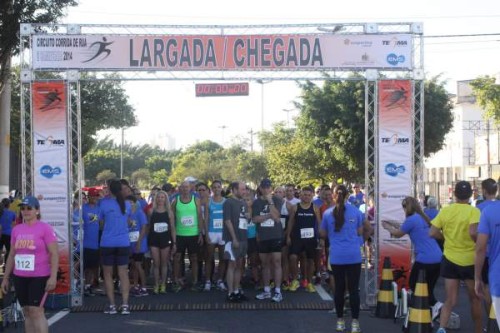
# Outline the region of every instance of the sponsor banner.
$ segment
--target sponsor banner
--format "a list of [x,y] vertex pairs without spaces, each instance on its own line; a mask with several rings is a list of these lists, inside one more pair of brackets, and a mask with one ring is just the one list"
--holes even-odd
[[64,82],[34,82],[32,95],[33,101],[33,130],[34,136],[33,140],[34,188],[34,194],[40,201],[42,220],[53,226],[58,240],[59,256],[58,282],[55,293],[60,294],[65,294],[69,293],[70,268],[69,257],[70,250],[68,240],[68,221],[69,211],[68,184],[68,170],[67,123],[66,86]]
[[373,68],[384,69],[412,69],[412,36],[407,34],[361,35],[308,34],[294,35],[277,35],[129,35],[33,35],[32,40],[32,68],[37,69],[72,69],[83,70],[87,69],[100,70],[110,69],[133,70],[157,70],[161,71],[190,70],[308,70],[316,71],[329,69],[344,70]]
[[379,240],[380,266],[381,268],[385,257],[390,257],[395,279],[400,287],[408,287],[408,281],[411,264],[411,243],[409,237],[405,236],[399,239],[392,238],[388,231],[382,227],[382,221],[386,220],[395,223],[402,224],[405,218],[401,203],[404,197],[411,195],[413,170],[412,169],[412,152],[413,140],[411,136],[412,131],[411,82],[407,80],[385,80],[379,82],[379,132],[378,149],[379,153],[378,198],[379,220],[377,221],[379,229]]

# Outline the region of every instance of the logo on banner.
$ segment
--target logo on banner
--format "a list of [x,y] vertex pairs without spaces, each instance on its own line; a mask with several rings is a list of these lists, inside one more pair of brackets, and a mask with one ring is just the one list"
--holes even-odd
[[89,50],[96,49],[97,47],[97,51],[90,59],[83,61],[82,62],[82,63],[86,63],[91,61],[99,57],[103,54],[105,54],[106,55],[99,60],[101,61],[105,59],[111,54],[111,50],[107,47],[110,45],[114,43],[114,41],[112,42],[108,42],[105,36],[104,38],[103,36],[102,41],[103,42],[99,41],[93,43],[89,46]]
[[383,144],[396,145],[405,145],[409,144],[409,138],[407,137],[399,137],[399,135],[398,134],[394,134],[390,137],[383,137],[382,136],[381,141]]
[[43,103],[39,110],[43,112],[51,110],[57,107],[62,101],[61,97],[59,96],[63,93],[58,91],[58,89],[55,89],[51,91],[39,91],[39,93],[45,95],[44,98]]
[[407,93],[408,95],[408,91],[403,87],[398,88],[400,89],[395,89],[390,92],[390,94],[386,95],[383,100],[383,101],[385,108],[390,109],[396,108],[400,106],[406,102],[408,98]]
[[404,165],[399,165],[399,166],[393,163],[387,163],[385,167],[385,173],[390,176],[393,177],[395,177],[401,174],[405,173],[406,170]]
[[52,167],[49,165],[45,165],[40,168],[40,174],[45,177],[49,179],[53,178],[54,176],[59,175],[63,172],[62,171],[60,167]]
[[373,42],[368,40],[352,40],[347,38],[347,39],[344,40],[344,45],[349,46],[354,46],[367,47],[371,47],[373,44]]
[[400,194],[390,194],[386,192],[382,192],[384,193],[381,193],[381,197],[385,199],[403,199],[408,195]]
[[389,64],[395,66],[401,63],[401,64],[405,62],[405,56],[403,55],[398,55],[394,53],[389,53],[391,54],[388,54],[386,59]]
[[42,139],[36,139],[37,145],[42,145],[51,147],[54,146],[58,146],[60,147],[65,145],[65,140],[63,139],[55,139],[51,136],[46,137],[48,138]]
[[406,40],[400,40],[396,37],[394,37],[390,40],[382,40],[382,45],[385,46],[391,46],[394,48],[399,47],[408,46],[408,41]]

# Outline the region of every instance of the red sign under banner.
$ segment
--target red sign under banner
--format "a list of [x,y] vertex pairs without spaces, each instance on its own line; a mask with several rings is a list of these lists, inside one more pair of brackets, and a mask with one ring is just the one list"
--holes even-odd
[[222,83],[200,84],[196,84],[196,97],[202,97],[225,96],[249,96],[249,83],[245,82],[239,82],[237,83]]

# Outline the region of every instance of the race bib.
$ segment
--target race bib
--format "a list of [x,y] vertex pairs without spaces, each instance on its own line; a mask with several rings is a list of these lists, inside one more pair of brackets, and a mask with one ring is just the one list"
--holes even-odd
[[261,223],[261,227],[274,227],[275,223],[272,219],[269,219]]
[[140,235],[139,231],[131,231],[133,232],[129,232],[129,241],[132,242],[137,242],[139,238],[139,233]]
[[15,266],[16,270],[21,271],[34,271],[35,269],[35,255],[33,254],[16,254],[15,257]]
[[302,228],[301,230],[300,228],[301,238],[304,239],[313,238],[314,236],[314,228]]
[[154,226],[154,232],[159,233],[167,232],[168,230],[168,223],[162,222],[160,223],[155,223]]
[[248,226],[248,222],[246,218],[240,218],[239,221],[239,229],[247,230]]
[[216,229],[222,229],[223,227],[223,220],[221,219],[213,219],[213,228]]
[[186,227],[189,227],[194,226],[194,218],[191,216],[181,217],[181,224]]

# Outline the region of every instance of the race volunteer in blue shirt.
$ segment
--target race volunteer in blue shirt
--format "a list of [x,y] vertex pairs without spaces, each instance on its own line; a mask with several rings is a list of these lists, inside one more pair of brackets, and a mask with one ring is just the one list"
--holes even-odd
[[348,285],[350,302],[352,315],[351,332],[361,332],[358,319],[359,318],[360,298],[358,292],[362,260],[359,241],[359,237],[363,232],[364,216],[355,205],[346,204],[348,196],[347,188],[343,185],[337,185],[333,193],[335,205],[324,212],[320,230],[320,236],[324,238],[328,237],[330,244],[330,260],[335,282],[335,304],[337,319],[336,330],[341,331],[345,330],[345,322],[343,317],[344,305],[344,297],[346,285],[346,281],[349,281]]
[[7,259],[10,251],[10,246],[12,227],[15,222],[16,216],[15,212],[9,209],[10,205],[10,200],[7,198],[3,198],[0,204],[0,224],[1,228],[0,247],[0,252],[4,246],[6,250],[4,263]]
[[[495,201],[482,210],[478,230],[478,234],[476,244],[475,271],[475,288],[476,294],[480,297],[484,297],[484,285],[481,274],[485,258],[487,245],[489,245],[489,289],[492,300],[492,304],[496,313],[498,314],[500,310],[500,214],[497,213],[500,211],[500,201]],[[500,316],[497,315],[497,322],[500,326]]]
[[400,238],[408,234],[414,246],[415,260],[411,270],[409,281],[411,290],[415,291],[415,287],[417,282],[419,271],[424,269],[428,290],[430,307],[438,303],[434,295],[433,291],[440,274],[440,264],[442,260],[442,252],[436,240],[429,236],[430,224],[430,219],[423,211],[418,201],[412,197],[406,197],[402,202],[402,207],[404,211],[406,218],[400,228],[392,222],[388,221],[382,221],[382,225],[393,237]]
[[84,254],[83,258],[84,262],[85,279],[86,283],[84,293],[89,296],[94,294],[91,287],[92,282],[98,278],[98,270],[100,261],[99,254],[99,208],[96,201],[99,199],[99,195],[98,191],[89,191],[88,198],[88,202],[83,204],[82,208],[83,230],[83,248]]

